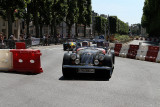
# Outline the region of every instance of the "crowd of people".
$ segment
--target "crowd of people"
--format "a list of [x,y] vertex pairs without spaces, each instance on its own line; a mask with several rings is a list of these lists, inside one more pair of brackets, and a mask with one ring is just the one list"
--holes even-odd
[[2,48],[5,44],[4,43],[6,39],[6,35],[2,32],[0,34],[0,41]]
[[[10,48],[10,46],[14,48],[15,42],[16,41],[25,41],[30,39],[31,41],[32,36],[30,35],[31,34],[27,35],[23,33],[18,36],[18,37],[14,35],[16,34],[11,34],[11,35],[7,37],[2,31],[0,34],[0,48],[4,48],[6,45],[6,47],[9,46]],[[44,34],[43,36],[44,37],[40,39],[40,43],[41,41],[43,46],[48,46],[52,43],[58,44],[56,43],[62,43],[62,41],[63,35],[57,34],[56,38],[55,38],[52,36],[48,34]],[[28,40],[27,42],[29,42]]]

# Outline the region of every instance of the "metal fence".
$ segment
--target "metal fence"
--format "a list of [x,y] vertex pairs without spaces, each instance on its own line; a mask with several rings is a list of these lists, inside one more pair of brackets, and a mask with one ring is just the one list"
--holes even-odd
[[[28,48],[34,45],[33,44],[32,42],[34,41],[32,39],[20,40],[13,40],[9,39],[7,40],[2,41],[4,42],[0,41],[0,49],[15,49],[16,48],[15,44],[17,43],[15,42],[25,42],[26,46],[26,48]],[[46,40],[47,39],[40,38],[40,40],[38,44],[35,45],[37,45],[44,46],[52,44],[62,44],[65,40],[66,39],[59,38],[58,37],[56,41],[54,38],[50,38]]]

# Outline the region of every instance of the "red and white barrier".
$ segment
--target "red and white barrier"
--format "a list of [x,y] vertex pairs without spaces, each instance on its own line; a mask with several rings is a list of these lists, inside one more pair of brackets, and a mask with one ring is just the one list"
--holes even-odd
[[7,71],[13,68],[12,54],[10,51],[10,50],[1,49],[0,52],[0,70]]
[[160,50],[159,50],[156,61],[158,63],[160,63]]
[[147,38],[142,37],[138,38],[134,38],[134,40],[140,40],[145,41],[158,42],[160,41],[160,39],[156,38]]
[[110,49],[114,49],[115,47],[115,43],[109,43],[109,47]]
[[119,54],[120,57],[125,57],[126,59],[128,52],[130,46],[128,45],[122,45],[122,47]]
[[145,58],[146,61],[156,62],[157,56],[159,51],[159,47],[157,46],[148,46],[148,49],[147,54]]
[[137,54],[138,48],[139,50],[139,45],[130,45],[130,47],[127,54],[127,58],[130,58],[135,59]]
[[141,46],[137,45],[131,45],[117,44],[113,45],[115,44],[109,44],[111,49],[112,48],[114,47],[115,53],[116,56],[125,57],[139,60],[148,61],[160,63],[160,47],[158,46],[145,46],[139,45]]
[[115,49],[114,47],[115,55],[115,56],[119,56],[120,51],[122,47],[122,44],[115,44]]
[[14,71],[24,73],[39,73],[43,72],[42,68],[41,67],[41,63],[40,58],[41,54],[39,50],[23,49],[4,49],[2,50],[1,48],[0,53],[0,70],[3,71],[12,71],[10,72]]
[[2,49],[0,51],[0,70],[3,71],[12,71],[10,72],[14,71],[24,73],[39,73],[43,72],[42,68],[41,67],[41,62],[40,58],[41,54],[40,50],[25,49],[21,49],[22,48],[25,48],[25,43],[16,43],[16,48],[20,48],[20,49]]
[[148,46],[140,46],[139,50],[137,52],[136,59],[139,60],[143,60],[144,61],[145,60],[145,56],[146,56],[148,50]]

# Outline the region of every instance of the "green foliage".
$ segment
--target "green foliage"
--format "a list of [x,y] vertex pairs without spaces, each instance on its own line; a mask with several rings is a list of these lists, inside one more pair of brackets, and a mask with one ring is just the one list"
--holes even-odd
[[[90,26],[91,20],[91,0],[47,0],[4,0],[0,0],[0,16],[4,19],[9,21],[9,31],[11,31],[12,25],[11,26],[12,23],[15,19],[15,17],[22,18],[23,18],[27,25],[27,34],[29,34],[29,22],[33,21],[34,24],[36,29],[36,37],[39,37],[39,28],[40,26],[40,30],[43,26],[44,25],[51,25],[51,31],[53,32],[52,28],[53,29],[54,27],[54,32],[55,38],[57,33],[56,31],[57,25],[58,25],[63,21],[65,21],[69,29],[68,33],[69,32],[70,33],[71,28],[74,23],[82,24],[85,26]],[[11,34],[11,33],[12,32],[8,33]]]
[[111,35],[112,34],[116,33],[117,23],[117,17],[115,16],[110,16],[109,19],[110,31]]
[[119,19],[117,21],[117,33],[122,34],[128,34],[129,30],[129,25],[126,23],[125,23]]
[[149,36],[160,36],[160,29],[159,31],[160,25],[160,1],[158,0],[145,0],[143,9],[143,13],[141,21],[142,25],[142,27],[146,28],[147,32],[148,34],[149,32]]
[[13,0],[15,1],[9,0],[1,0],[0,7],[0,16],[1,16],[6,20],[8,20],[8,31],[9,37],[12,33],[12,23],[15,19],[15,16],[20,16],[20,11],[19,10],[23,9],[25,7],[25,3],[24,0]]
[[116,34],[114,38],[115,40],[121,43],[130,41],[132,39],[127,35],[122,35]]
[[96,18],[95,16],[95,30],[99,35],[102,31],[102,17],[101,16],[97,16]]
[[68,27],[68,35],[70,35],[71,28],[73,24],[77,21],[77,13],[78,9],[77,4],[77,0],[71,1],[72,0],[67,0],[67,5],[68,7],[66,17],[66,23]]

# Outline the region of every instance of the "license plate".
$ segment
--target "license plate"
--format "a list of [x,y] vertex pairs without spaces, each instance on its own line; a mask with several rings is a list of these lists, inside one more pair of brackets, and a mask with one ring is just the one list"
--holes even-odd
[[95,69],[78,69],[78,73],[95,73]]

